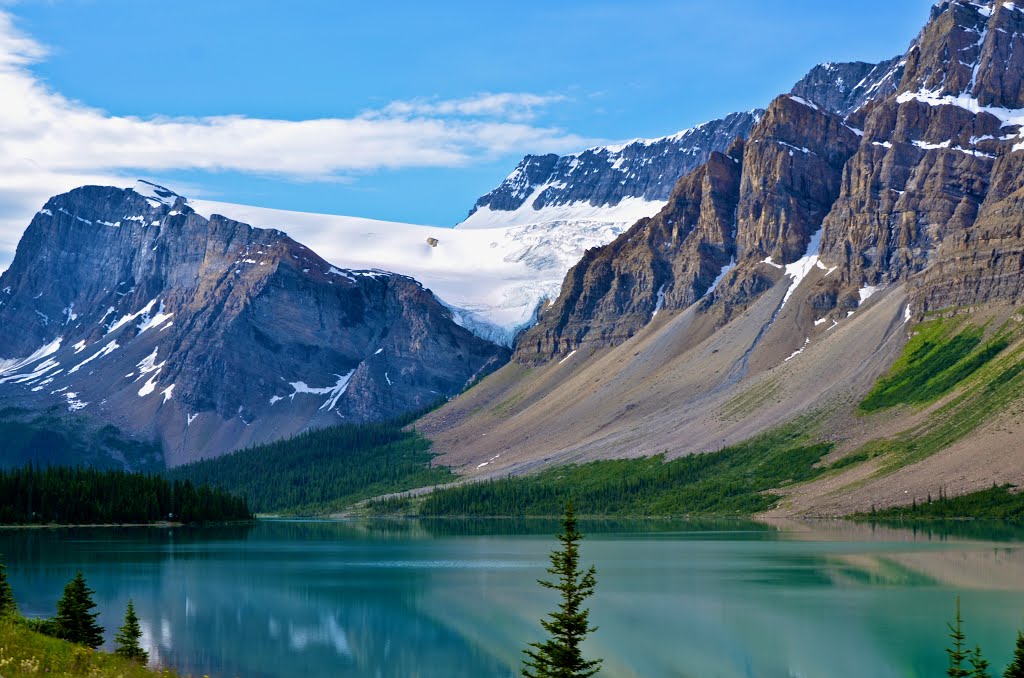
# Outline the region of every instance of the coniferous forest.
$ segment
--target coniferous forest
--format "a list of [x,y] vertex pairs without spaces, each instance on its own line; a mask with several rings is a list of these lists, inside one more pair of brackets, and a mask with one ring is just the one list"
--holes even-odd
[[71,524],[148,523],[167,521],[188,523],[247,520],[252,517],[246,501],[224,490],[196,484],[186,480],[171,481],[160,476],[119,471],[61,467],[34,468],[30,465],[20,469],[0,470],[0,524]]
[[216,486],[245,497],[255,512],[287,512],[320,514],[344,509],[359,500],[387,493],[452,481],[455,477],[447,468],[431,467],[430,441],[414,431],[403,428],[416,414],[388,422],[340,426],[310,431],[291,438],[242,450],[214,459],[201,461],[175,468],[166,473],[169,478]]

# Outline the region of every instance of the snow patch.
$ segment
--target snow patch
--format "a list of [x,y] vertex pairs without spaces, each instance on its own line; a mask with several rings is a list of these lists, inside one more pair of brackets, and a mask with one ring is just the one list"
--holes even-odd
[[663,308],[665,296],[665,285],[663,284],[658,288],[657,294],[656,305],[652,313],[652,319],[657,316],[660,310]]
[[576,349],[572,350],[572,351],[559,361],[559,365],[565,362],[571,358],[572,356],[576,354],[577,350]]
[[797,356],[803,353],[806,348],[810,342],[809,336],[805,341],[804,345],[789,356],[782,362],[788,362]]
[[172,384],[162,391],[163,399],[163,403],[165,403],[172,398],[173,392],[176,384]]
[[146,304],[143,308],[135,313],[123,316],[109,326],[107,328],[105,333],[109,334],[130,322],[142,317],[148,318],[151,311],[157,300],[153,299]]
[[73,392],[67,392],[63,394],[68,403],[67,409],[71,412],[77,411],[82,409],[89,404],[78,399],[78,394]]
[[785,265],[785,274],[793,279],[785,295],[779,310],[783,308],[799,286],[815,267],[826,270],[825,266],[820,262],[819,253],[823,228],[819,228],[810,241],[805,255],[791,264]]
[[119,347],[116,341],[111,341],[100,350],[93,355],[74,366],[66,373],[69,375],[73,374],[92,361],[110,354]]
[[63,337],[59,337],[38,349],[28,356],[23,358],[12,358],[8,359],[0,358],[0,377],[4,377],[20,370],[25,367],[42,360],[54,354],[60,349]]
[[859,305],[863,305],[868,299],[882,289],[882,287],[868,285],[862,288],[858,291],[859,299]]
[[[350,372],[344,375],[334,374],[337,380],[333,386],[319,387],[310,387],[305,381],[288,382],[294,392],[286,397],[293,401],[295,396],[300,394],[321,395],[328,395],[327,400],[318,408],[322,411],[329,411],[335,408],[340,397],[346,392],[349,381],[356,371],[354,367]],[[271,400],[271,404],[283,399],[283,397],[274,396]]]

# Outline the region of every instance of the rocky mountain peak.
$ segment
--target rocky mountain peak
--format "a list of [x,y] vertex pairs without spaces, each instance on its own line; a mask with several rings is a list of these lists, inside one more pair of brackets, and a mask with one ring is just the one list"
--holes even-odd
[[929,21],[906,55],[906,69],[898,92],[928,92],[936,96],[966,96],[982,106],[1015,109],[1024,107],[1024,87],[1021,76],[1024,65],[1024,4],[992,0],[981,2],[966,0],[947,0],[934,5]]
[[857,62],[838,63],[830,62],[817,65],[792,88],[791,93],[821,106],[827,110],[845,117],[862,107],[868,101],[886,97],[896,91],[902,79],[905,62],[901,56],[877,63]]
[[475,336],[453,322],[452,313],[414,279],[382,271],[338,269],[277,229],[261,229],[215,214],[207,218],[192,210],[181,195],[144,181],[130,189],[88,186],[51,198],[30,223],[9,269],[0,278],[0,400],[42,408],[58,405],[141,436],[160,439],[171,464],[341,421],[360,421],[394,416],[458,393],[468,381],[502,365],[509,352]]

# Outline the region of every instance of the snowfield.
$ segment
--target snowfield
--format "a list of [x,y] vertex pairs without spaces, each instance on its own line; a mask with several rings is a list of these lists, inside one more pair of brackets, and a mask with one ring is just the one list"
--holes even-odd
[[[643,216],[652,216],[663,206],[662,202],[632,200],[618,206],[602,208],[583,203],[542,210],[522,209],[512,212],[479,211],[454,229],[351,217],[288,211],[201,200],[189,200],[188,204],[205,218],[216,213],[256,227],[282,230],[335,266],[352,269],[381,269],[409,276],[422,283],[452,310],[455,321],[482,337],[510,346],[517,331],[530,324],[541,301],[556,298],[568,269],[579,261],[586,249],[608,243]],[[430,237],[437,240],[436,247],[427,242]]]

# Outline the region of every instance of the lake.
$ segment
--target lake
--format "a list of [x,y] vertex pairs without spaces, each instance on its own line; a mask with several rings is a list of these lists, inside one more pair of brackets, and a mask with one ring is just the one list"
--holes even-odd
[[[558,526],[554,521],[262,521],[252,526],[193,528],[0,529],[0,550],[23,614],[51,616],[64,585],[80,567],[95,594],[108,642],[119,627],[128,598],[133,597],[152,659],[194,675],[258,677],[334,676],[471,678],[518,675],[522,647],[543,637],[538,620],[556,604],[555,594],[539,587]],[[590,603],[592,623],[600,627],[585,644],[586,654],[605,658],[602,676],[656,678],[664,676],[796,678],[939,677],[946,671],[946,623],[954,616],[955,595],[960,594],[968,642],[980,644],[999,675],[1011,656],[1017,628],[1024,626],[1024,531],[997,525],[953,525],[955,535],[837,523],[762,525],[751,523],[583,522],[582,561],[598,567],[598,588]]]

